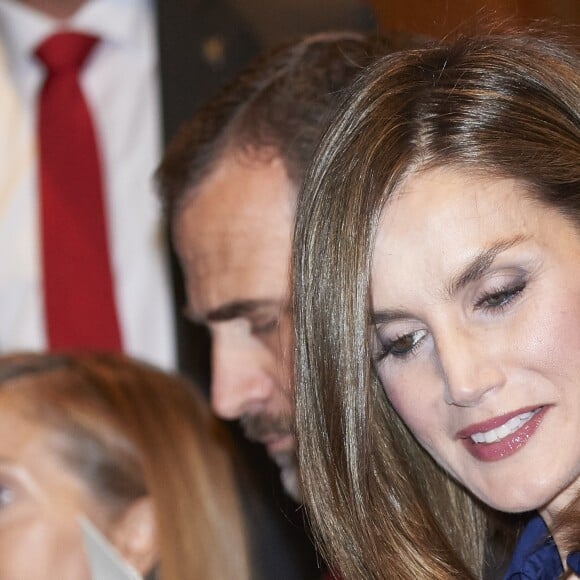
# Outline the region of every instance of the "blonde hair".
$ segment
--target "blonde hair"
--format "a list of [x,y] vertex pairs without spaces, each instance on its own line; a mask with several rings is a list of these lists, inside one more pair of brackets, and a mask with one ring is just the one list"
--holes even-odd
[[185,380],[124,356],[97,354],[69,355],[19,354],[0,358],[0,388],[22,392],[25,411],[31,411],[34,417],[55,431],[63,442],[59,448],[67,465],[82,478],[98,499],[114,513],[120,514],[133,501],[146,494],[154,501],[160,557],[159,576],[160,580],[183,580],[187,578],[249,578],[245,535],[236,493],[228,444],[224,434],[197,388]]

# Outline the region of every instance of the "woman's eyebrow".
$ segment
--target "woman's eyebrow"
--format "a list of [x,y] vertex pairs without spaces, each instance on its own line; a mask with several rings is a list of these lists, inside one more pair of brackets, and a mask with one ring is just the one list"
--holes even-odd
[[373,325],[383,324],[397,320],[406,319],[411,317],[410,312],[400,309],[381,309],[383,310],[375,311],[371,312],[371,319],[370,323]]
[[[519,234],[511,238],[499,240],[489,247],[480,252],[458,273],[454,275],[444,292],[446,299],[450,299],[471,282],[479,279],[492,265],[498,254],[510,248],[529,240],[530,236]],[[403,309],[394,308],[371,312],[371,317],[370,324],[375,325],[382,324],[412,317],[410,313]]]
[[452,278],[445,291],[447,297],[451,298],[470,283],[480,279],[491,266],[499,253],[524,242],[528,240],[529,236],[519,234],[511,238],[497,241],[490,247],[481,251],[459,273]]

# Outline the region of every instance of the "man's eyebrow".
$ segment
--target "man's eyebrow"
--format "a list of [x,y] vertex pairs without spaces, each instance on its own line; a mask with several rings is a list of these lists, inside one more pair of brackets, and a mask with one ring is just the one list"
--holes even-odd
[[262,309],[273,307],[279,308],[280,306],[276,301],[264,299],[265,300],[244,300],[234,301],[224,304],[217,308],[208,312],[205,318],[207,322],[221,322],[244,317],[253,314]]
[[470,283],[479,279],[492,265],[498,254],[529,239],[529,236],[517,235],[511,238],[497,241],[490,247],[482,251],[464,268],[456,275],[451,280],[446,289],[446,295],[451,298]]

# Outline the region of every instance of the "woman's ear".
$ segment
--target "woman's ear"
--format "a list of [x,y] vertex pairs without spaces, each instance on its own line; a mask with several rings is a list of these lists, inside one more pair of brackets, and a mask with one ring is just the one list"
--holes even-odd
[[158,533],[156,520],[155,507],[150,497],[146,496],[136,500],[129,505],[121,516],[113,525],[109,536],[111,541],[125,561],[135,568],[140,574],[144,575],[151,571],[159,559]]

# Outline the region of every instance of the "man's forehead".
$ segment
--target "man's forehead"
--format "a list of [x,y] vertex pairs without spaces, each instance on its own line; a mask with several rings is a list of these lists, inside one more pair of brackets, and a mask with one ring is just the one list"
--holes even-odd
[[226,304],[244,301],[282,301],[287,291],[295,194],[295,188],[287,177],[283,163],[278,158],[257,164],[233,158],[223,160],[183,207],[175,223],[176,242],[186,279],[190,308],[203,315]]
[[290,260],[292,225],[291,219],[275,219],[283,216],[264,216],[250,219],[246,216],[234,216],[231,221],[204,223],[199,220],[203,217],[199,215],[190,219],[184,218],[179,236],[178,250],[186,276],[197,280],[201,284],[206,277],[232,278],[239,280],[242,287],[255,284],[260,285],[260,281],[267,279],[271,271],[277,273],[288,268]]
[[232,203],[237,206],[236,211],[250,214],[255,213],[257,208],[262,207],[272,212],[284,209],[293,213],[297,192],[297,188],[288,176],[285,163],[280,156],[247,155],[233,151],[223,155],[208,175],[186,193],[183,206],[195,205],[198,211],[220,214],[229,214],[233,212]]
[[288,291],[290,258],[290,239],[272,245],[249,244],[229,245],[225,243],[205,252],[193,253],[190,260],[186,261],[184,265],[189,303],[197,310],[206,312],[217,309],[226,304],[242,302],[246,303],[255,302],[266,304],[282,300]]
[[282,233],[291,226],[294,216],[296,193],[296,188],[287,175],[284,163],[280,158],[273,158],[263,161],[238,156],[232,153],[221,160],[210,174],[199,184],[186,193],[183,203],[175,219],[175,229],[178,236],[195,236],[195,245],[213,244],[226,233],[243,241],[254,236],[256,231],[263,230],[271,226],[276,229],[282,227]]

